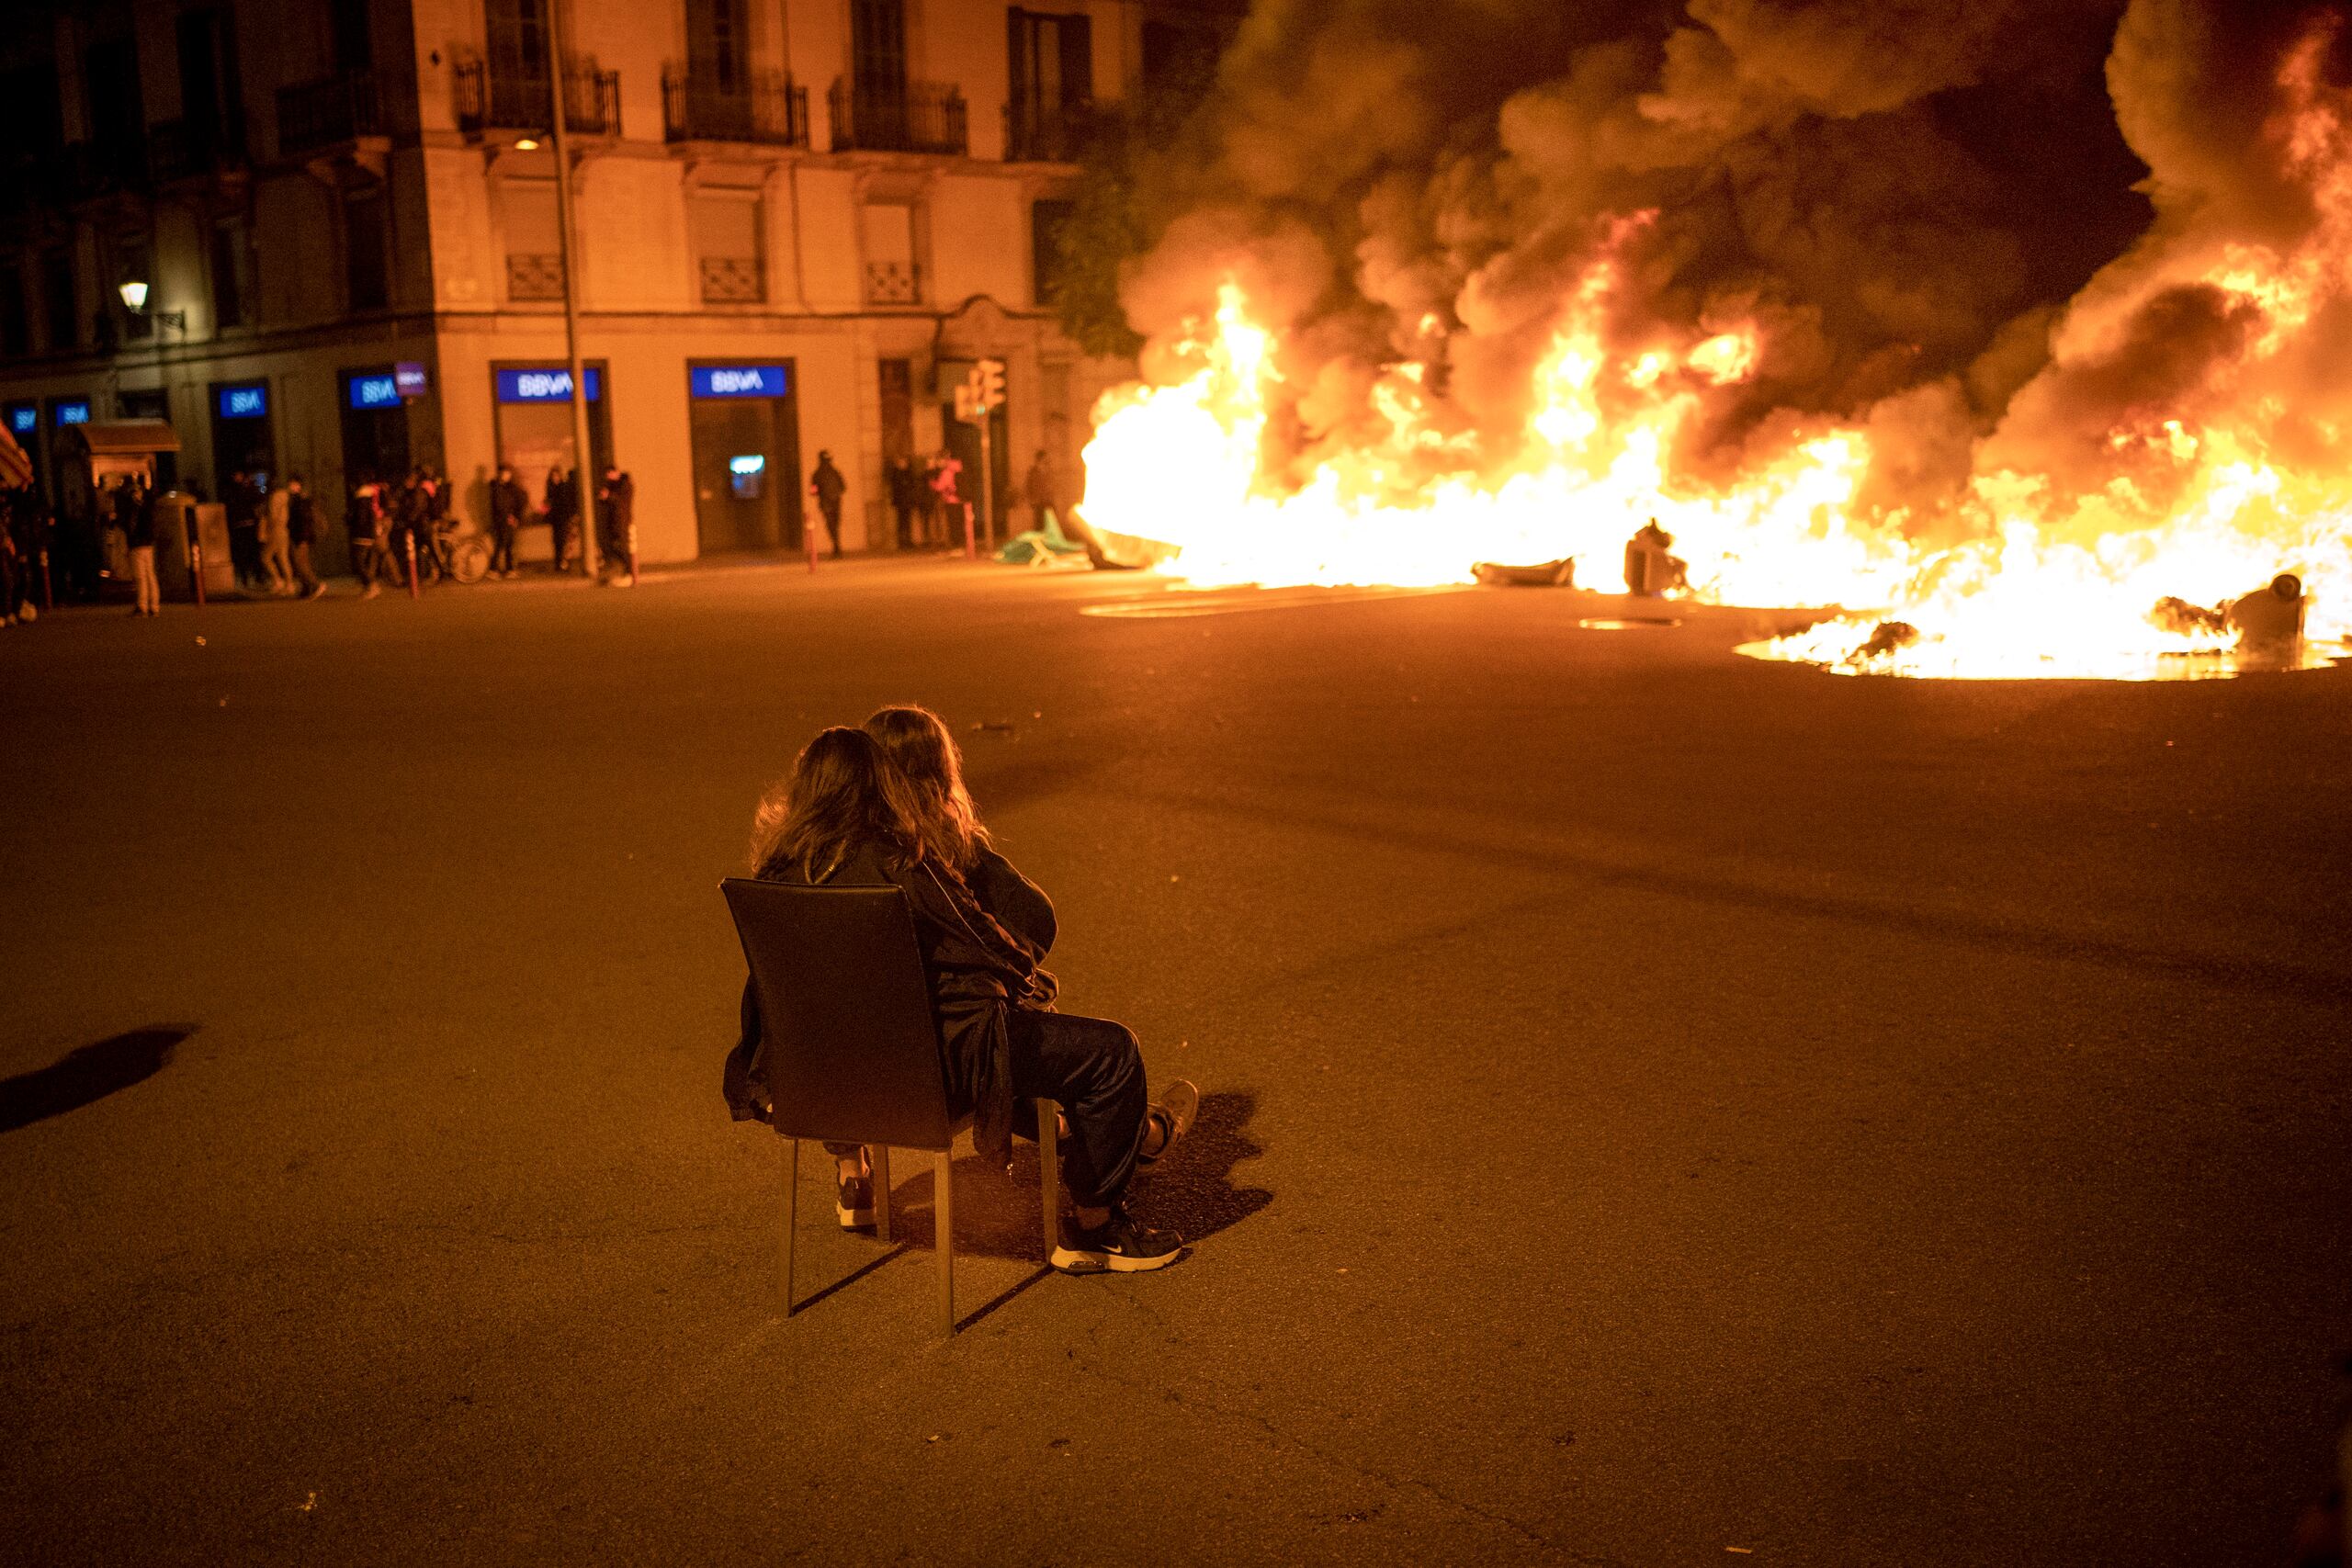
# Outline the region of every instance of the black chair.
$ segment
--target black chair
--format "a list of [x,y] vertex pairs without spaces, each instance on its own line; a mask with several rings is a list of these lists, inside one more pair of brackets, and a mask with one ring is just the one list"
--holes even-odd
[[[970,1118],[952,1115],[944,1074],[941,1039],[905,894],[894,886],[812,886],[731,877],[721,884],[742,944],[761,1013],[774,1124],[785,1141],[785,1218],[782,1276],[785,1314],[793,1314],[799,1144],[803,1138],[864,1144],[871,1147],[877,1238],[889,1240],[890,1147],[926,1150],[934,1156],[942,1333],[955,1334],[951,1145]],[[1057,1103],[1036,1101],[1047,1255],[1058,1243]]]

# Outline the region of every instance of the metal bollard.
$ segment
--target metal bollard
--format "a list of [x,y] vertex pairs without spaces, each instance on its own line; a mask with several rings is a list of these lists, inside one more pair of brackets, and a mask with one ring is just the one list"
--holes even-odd
[[816,528],[809,519],[804,506],[803,522],[803,530],[808,569],[812,575],[819,570],[820,552]]
[[420,589],[414,529],[404,530],[404,536],[408,578],[408,585],[413,601],[420,596]]
[[45,545],[39,552],[42,577],[43,612],[54,611],[53,595],[49,552]]
[[968,560],[977,560],[977,551],[973,507],[971,502],[963,502],[965,531],[965,558]]

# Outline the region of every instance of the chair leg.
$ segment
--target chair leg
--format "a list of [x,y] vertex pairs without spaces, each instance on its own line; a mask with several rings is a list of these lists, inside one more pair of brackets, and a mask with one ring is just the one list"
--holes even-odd
[[1035,1101],[1041,1170],[1041,1189],[1045,1244],[1049,1261],[1059,1243],[1058,1104],[1048,1098]]
[[942,1333],[944,1337],[952,1337],[956,1331],[956,1315],[954,1295],[953,1237],[952,1150],[938,1152],[935,1162],[936,1186],[935,1210]]
[[889,1149],[882,1145],[870,1145],[869,1150],[874,1194],[874,1203],[877,1241],[886,1244],[889,1242],[891,1234]]
[[795,1252],[797,1237],[797,1180],[799,1140],[788,1137],[782,1139],[784,1193],[784,1223],[781,1253],[781,1279],[784,1315],[788,1318],[795,1311]]

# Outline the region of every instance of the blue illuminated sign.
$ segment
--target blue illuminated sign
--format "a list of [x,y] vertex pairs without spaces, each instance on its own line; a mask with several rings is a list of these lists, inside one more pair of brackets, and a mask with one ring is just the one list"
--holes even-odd
[[[496,400],[502,403],[569,402],[572,393],[571,377],[568,369],[559,367],[496,370]],[[601,374],[592,366],[585,372],[585,394],[589,401],[601,400]]]
[[85,399],[55,402],[52,406],[53,423],[59,426],[83,424],[90,422],[91,406]]
[[38,407],[33,404],[13,404],[7,408],[7,423],[12,434],[21,436],[30,434],[36,431],[38,423]]
[[267,411],[266,387],[256,383],[219,388],[217,395],[217,410],[219,417],[225,419],[250,419],[266,417]]
[[741,397],[782,397],[787,389],[786,367],[775,365],[747,367],[695,367],[690,369],[692,397],[698,399]]
[[428,391],[427,371],[423,364],[414,362],[401,362],[394,367],[394,379],[399,396],[403,400],[424,397]]
[[395,376],[390,373],[351,374],[347,378],[347,402],[354,410],[368,410],[400,406],[402,401]]

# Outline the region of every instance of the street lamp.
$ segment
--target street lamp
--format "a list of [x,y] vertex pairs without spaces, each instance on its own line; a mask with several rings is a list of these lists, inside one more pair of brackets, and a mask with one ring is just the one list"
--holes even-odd
[[150,285],[146,280],[133,278],[119,285],[119,293],[126,308],[134,315],[144,316],[160,322],[186,331],[186,314],[180,310],[147,310],[145,307],[150,294]]

